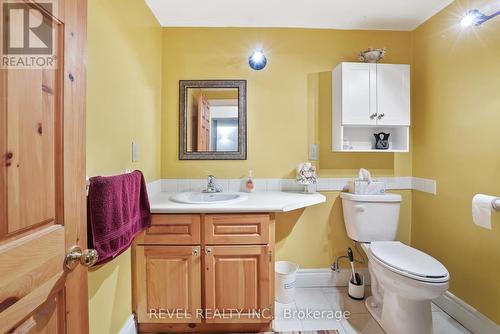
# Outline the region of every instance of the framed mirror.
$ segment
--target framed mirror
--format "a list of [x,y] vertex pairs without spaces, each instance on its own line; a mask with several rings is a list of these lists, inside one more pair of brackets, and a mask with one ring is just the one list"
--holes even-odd
[[247,154],[246,107],[246,80],[180,80],[179,85],[179,160],[246,160]]

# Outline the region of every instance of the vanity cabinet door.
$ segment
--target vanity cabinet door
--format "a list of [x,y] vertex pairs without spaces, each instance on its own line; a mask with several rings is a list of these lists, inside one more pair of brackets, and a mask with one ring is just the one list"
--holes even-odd
[[[376,119],[373,115],[377,113],[377,106],[376,102],[377,98],[377,84],[376,79],[377,71],[376,64],[364,63],[342,63],[342,70],[341,84],[342,94],[342,125],[365,125],[376,124]],[[334,83],[334,89],[340,88]]]
[[198,312],[201,307],[201,271],[200,246],[135,246],[135,277],[134,287],[138,290],[134,293],[138,322],[157,323],[201,323]]
[[205,250],[205,318],[208,323],[252,323],[259,322],[263,323],[270,322],[273,317],[273,307],[271,281],[273,284],[272,255],[269,246],[207,246]]

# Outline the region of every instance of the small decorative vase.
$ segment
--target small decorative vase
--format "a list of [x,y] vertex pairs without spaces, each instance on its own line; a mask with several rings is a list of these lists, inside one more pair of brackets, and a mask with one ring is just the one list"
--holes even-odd
[[378,150],[388,150],[390,145],[389,144],[389,139],[390,133],[387,133],[381,132],[379,133],[375,133],[374,136],[376,140],[375,147]]
[[312,188],[310,184],[304,184],[304,189],[303,193],[306,194],[312,194],[315,192],[312,189]]

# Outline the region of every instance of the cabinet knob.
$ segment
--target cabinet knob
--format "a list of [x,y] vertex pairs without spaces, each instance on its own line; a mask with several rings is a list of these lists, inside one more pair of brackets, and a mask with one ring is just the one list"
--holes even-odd
[[377,115],[379,114],[375,113],[370,115],[370,119],[373,119],[371,120],[376,119],[374,118],[378,116]]
[[198,248],[196,247],[195,246],[192,250],[192,255],[194,256],[198,256],[199,252]]
[[383,112],[382,114],[378,115],[378,118],[379,120],[383,118],[385,115]]
[[208,255],[212,254],[212,248],[206,248],[206,254],[210,254]]

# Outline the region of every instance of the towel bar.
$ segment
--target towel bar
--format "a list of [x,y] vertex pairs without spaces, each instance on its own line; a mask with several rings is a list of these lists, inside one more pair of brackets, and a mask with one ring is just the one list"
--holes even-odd
[[[86,176],[86,189],[87,193],[88,193],[90,182],[90,176]],[[131,169],[127,169],[122,172],[118,172],[118,173],[112,175],[118,175],[123,173],[128,174],[126,173],[131,173],[132,171]]]

